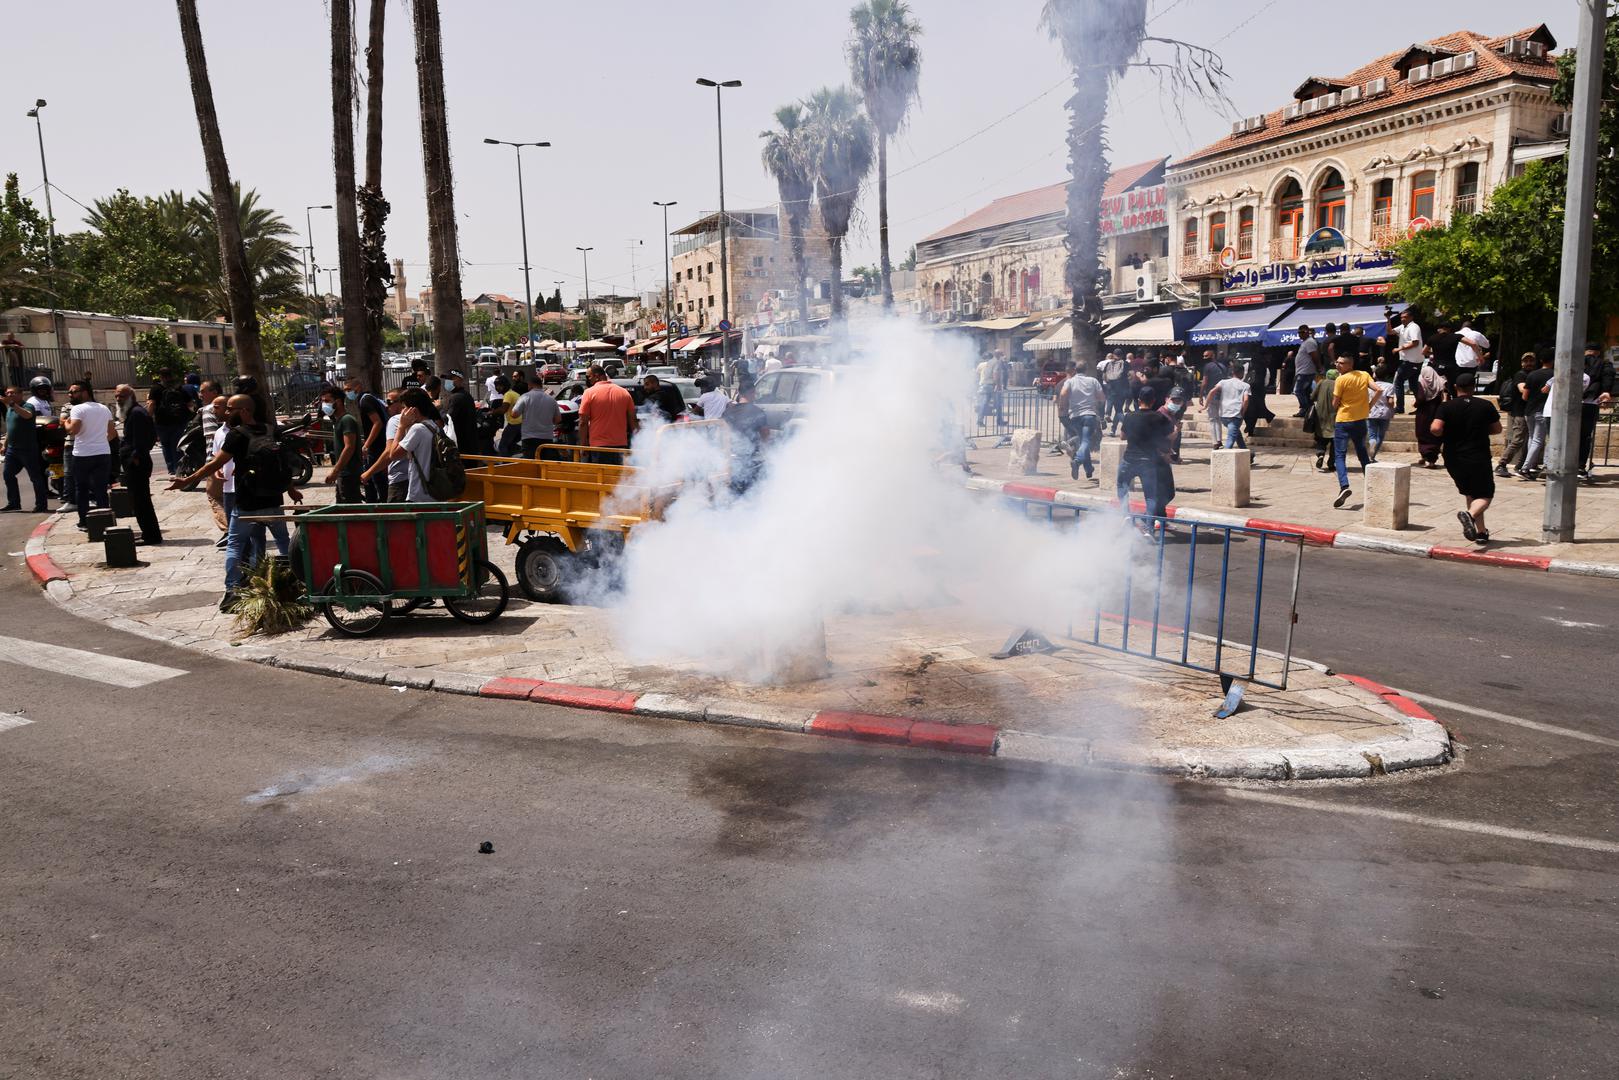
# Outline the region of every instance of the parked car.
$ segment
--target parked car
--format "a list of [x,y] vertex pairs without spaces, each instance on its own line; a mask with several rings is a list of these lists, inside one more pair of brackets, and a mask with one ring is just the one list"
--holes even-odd
[[838,378],[838,373],[831,369],[794,367],[766,373],[757,380],[754,401],[770,418],[770,429],[780,431],[803,420],[810,401],[822,391],[827,381]]
[[563,365],[557,362],[547,362],[539,366],[537,370],[538,376],[542,384],[557,383],[562,383],[567,381],[569,374]]
[[500,354],[493,346],[483,346],[478,349],[476,356],[476,360],[477,364],[490,363],[498,365],[500,361]]
[[1055,395],[1067,377],[1061,362],[1055,361],[1047,361],[1042,367],[1036,378],[1035,383],[1038,392],[1043,395]]

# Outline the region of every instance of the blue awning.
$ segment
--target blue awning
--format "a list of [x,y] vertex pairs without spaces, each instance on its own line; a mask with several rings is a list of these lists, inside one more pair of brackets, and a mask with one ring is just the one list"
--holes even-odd
[[1255,305],[1218,308],[1211,311],[1187,332],[1186,340],[1189,345],[1208,345],[1259,342],[1267,328],[1295,304],[1292,300]]
[[[1347,322],[1351,327],[1360,326],[1369,340],[1388,331],[1382,298],[1361,301],[1332,300],[1317,302],[1299,302],[1263,334],[1262,343],[1267,346],[1293,345],[1298,339],[1297,329],[1301,325],[1310,325],[1319,335],[1326,322],[1340,326]],[[1405,302],[1388,304],[1397,313],[1405,309]]]

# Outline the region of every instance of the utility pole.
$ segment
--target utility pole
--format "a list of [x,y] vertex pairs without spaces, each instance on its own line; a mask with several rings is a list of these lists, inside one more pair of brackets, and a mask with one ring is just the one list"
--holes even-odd
[[665,283],[665,303],[664,320],[666,328],[666,344],[665,363],[672,363],[673,325],[672,284],[672,262],[670,252],[668,213],[669,207],[677,205],[677,200],[654,201],[653,205],[662,208],[665,245],[666,278]]
[[716,93],[717,136],[719,169],[719,227],[720,267],[722,290],[722,321],[725,325],[721,329],[721,369],[725,371],[730,352],[729,337],[730,325],[728,259],[726,242],[727,226],[724,191],[723,152],[723,120],[721,94],[722,88],[733,88],[742,86],[741,80],[717,81],[699,77],[696,84],[714,88]]
[[1599,123],[1603,85],[1605,50],[1606,0],[1582,0],[1574,90],[1553,383],[1556,407],[1552,415],[1546,459],[1548,471],[1542,530],[1543,542],[1564,543],[1574,540],[1578,484],[1582,467],[1581,413],[1583,392],[1583,348],[1588,322],[1588,296],[1594,212]]
[[[306,238],[308,246],[308,294],[313,309],[318,293],[318,277],[319,269],[316,260],[313,242],[311,210],[316,209],[329,210],[333,209],[333,204],[306,205]],[[321,297],[316,317],[317,342],[323,339],[323,325],[326,308],[324,297]]]
[[588,271],[588,254],[594,247],[582,247],[576,246],[576,250],[582,253],[584,270],[584,294],[581,309],[584,319],[581,341],[589,340],[591,331],[589,306],[590,302],[590,289]]
[[48,233],[47,264],[49,268],[55,269],[56,236],[50,184],[43,141],[41,110],[48,105],[46,99],[36,99],[36,105],[25,114],[36,121],[36,131],[38,142],[47,215]]
[[526,229],[526,214],[521,163],[521,148],[526,147],[551,147],[549,141],[521,143],[486,138],[482,140],[487,144],[512,146],[516,158],[524,275],[525,287],[525,311],[527,315],[526,344],[531,359],[533,351],[533,319],[532,315],[533,295],[530,280],[530,269]]

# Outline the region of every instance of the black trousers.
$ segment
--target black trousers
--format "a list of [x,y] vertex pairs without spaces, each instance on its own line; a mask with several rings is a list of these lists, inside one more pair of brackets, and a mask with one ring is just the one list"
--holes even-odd
[[150,481],[154,466],[148,456],[144,461],[133,459],[125,463],[122,478],[125,489],[129,491],[134,516],[139,527],[142,540],[147,544],[161,542],[162,538],[160,526],[151,495]]
[[[386,503],[388,499],[388,483],[386,470],[380,470],[368,480],[362,481],[364,501],[371,503]],[[381,457],[384,444],[380,444],[376,450],[362,449],[364,467],[368,469]]]

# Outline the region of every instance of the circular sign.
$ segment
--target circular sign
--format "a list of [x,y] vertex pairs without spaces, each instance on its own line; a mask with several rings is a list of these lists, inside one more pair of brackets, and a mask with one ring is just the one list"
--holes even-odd
[[1421,231],[1430,228],[1433,223],[1428,217],[1418,215],[1410,220],[1409,226],[1412,232]]
[[718,329],[722,331],[728,331],[732,329],[732,323],[728,320],[722,319],[718,324]]
[[1227,245],[1220,250],[1219,257],[1219,266],[1223,269],[1232,269],[1235,265],[1237,261],[1237,254],[1236,250],[1233,246]]

